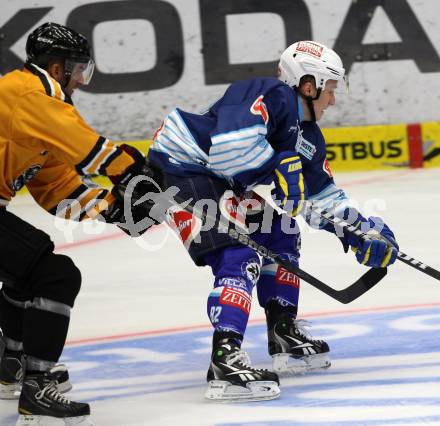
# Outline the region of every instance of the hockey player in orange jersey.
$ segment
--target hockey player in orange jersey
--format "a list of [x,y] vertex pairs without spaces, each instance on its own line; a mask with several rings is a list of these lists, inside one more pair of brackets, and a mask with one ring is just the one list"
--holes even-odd
[[[19,402],[18,426],[46,424],[46,418],[58,418],[64,422],[59,424],[91,425],[89,404],[72,402],[59,393],[70,388],[66,369],[57,364],[65,343],[69,322],[70,312],[81,285],[81,274],[70,258],[53,252],[54,246],[48,235],[8,211],[7,205],[13,196],[25,185],[38,204],[51,213],[75,220],[97,217],[119,225],[124,224],[124,184],[133,176],[148,176],[159,180],[158,171],[154,172],[142,154],[127,147],[120,148],[104,137],[96,133],[84,120],[73,105],[71,95],[78,86],[89,83],[93,73],[94,64],[87,39],[73,30],[59,24],[45,23],[29,35],[26,46],[27,60],[23,69],[13,71],[0,78],[0,280],[3,284],[0,294],[0,357],[0,398],[14,398],[20,391],[20,376],[24,376]],[[116,184],[112,191],[89,185],[81,178],[106,174]],[[144,204],[138,207],[132,206],[130,218],[145,218],[152,206]],[[142,182],[141,188],[148,192],[155,189],[153,182]],[[132,195],[131,203],[136,202],[136,194]],[[70,199],[68,206],[63,200]],[[137,193],[138,199],[144,193]]]

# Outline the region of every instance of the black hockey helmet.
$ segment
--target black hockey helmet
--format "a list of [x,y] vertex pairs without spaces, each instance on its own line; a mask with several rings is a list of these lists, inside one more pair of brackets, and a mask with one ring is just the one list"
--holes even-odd
[[27,60],[38,65],[46,63],[48,58],[57,57],[71,60],[77,62],[88,62],[91,58],[91,50],[87,38],[72,29],[56,23],[45,23],[34,30],[28,37],[26,47]]
[[94,62],[91,56],[91,50],[87,38],[74,30],[65,26],[55,23],[48,22],[41,25],[29,34],[26,45],[27,62],[29,62],[39,66],[45,68],[51,59],[56,58],[64,59],[66,80],[65,85],[72,77],[84,84],[89,84],[94,70]]

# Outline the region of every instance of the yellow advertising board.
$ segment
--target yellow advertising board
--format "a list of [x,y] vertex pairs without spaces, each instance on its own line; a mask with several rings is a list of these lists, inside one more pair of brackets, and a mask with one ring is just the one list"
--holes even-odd
[[[326,142],[327,150],[327,157],[331,165],[332,170],[337,171],[362,171],[388,169],[392,169],[409,166],[409,154],[407,128],[407,124],[399,124],[397,125],[383,125],[352,127],[332,128],[322,129]],[[128,143],[146,152],[152,141],[137,141]],[[437,142],[440,149],[440,123],[426,123],[429,124],[437,124]],[[141,142],[145,142],[143,146],[139,145]],[[437,161],[440,163],[440,154]]]
[[[330,128],[322,129],[326,141],[327,151],[327,157],[330,163],[332,170],[341,172],[379,170],[393,169],[410,166],[410,155],[408,143],[408,124],[399,124],[397,125],[383,125],[352,127]],[[440,122],[426,122],[421,124],[421,134],[423,141],[423,151],[424,167],[440,167]],[[134,147],[147,154],[151,141],[147,140],[122,142]],[[93,180],[100,185],[106,187],[110,187],[110,181],[105,177],[98,177]],[[26,190],[22,189],[21,194]]]
[[422,128],[423,149],[424,159],[424,167],[432,168],[433,167],[440,167],[440,122],[426,122],[421,124]]
[[405,124],[399,125],[382,125],[342,128],[334,128],[322,129],[326,141],[327,151],[327,157],[333,171],[361,171],[387,169],[394,169],[397,167],[406,167],[409,163],[407,128]]

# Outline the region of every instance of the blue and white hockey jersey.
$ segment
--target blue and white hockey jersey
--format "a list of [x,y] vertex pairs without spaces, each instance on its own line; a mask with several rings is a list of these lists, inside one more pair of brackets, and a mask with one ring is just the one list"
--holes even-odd
[[252,189],[256,184],[270,184],[274,177],[273,172],[277,164],[277,153],[284,151],[297,151],[302,161],[304,178],[308,189],[309,198],[327,203],[343,203],[347,200],[344,192],[335,186],[326,157],[325,141],[317,123],[303,121],[302,105],[297,93],[284,83],[274,78],[258,78],[237,82],[229,86],[224,95],[203,114],[191,114],[177,108],[167,116],[153,138],[154,142],[149,152],[150,158],[161,166],[164,171],[175,175],[208,174],[227,180],[236,192]]

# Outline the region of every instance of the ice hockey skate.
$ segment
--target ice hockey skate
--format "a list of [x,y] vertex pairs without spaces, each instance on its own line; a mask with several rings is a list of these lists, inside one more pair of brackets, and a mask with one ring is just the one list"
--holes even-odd
[[229,402],[240,401],[254,401],[276,399],[280,394],[278,375],[265,369],[256,369],[252,367],[250,360],[246,352],[242,351],[238,345],[231,343],[225,343],[214,350],[210,367],[207,375],[208,385],[208,389],[205,395],[208,400]]
[[306,373],[308,371],[323,368],[329,368],[331,364],[329,356],[329,346],[324,340],[314,340],[306,330],[305,328],[311,326],[306,320],[298,320],[286,315],[278,320],[273,328],[269,330],[268,334],[269,352],[273,359],[273,371],[280,375],[286,376]]
[[[19,399],[22,385],[22,378],[23,374],[21,361],[14,357],[5,356],[0,361],[0,399]],[[52,373],[56,379],[58,392],[65,393],[71,390],[72,386],[69,380],[69,375],[66,366],[61,363],[52,369]]]
[[56,368],[47,372],[27,375],[24,378],[18,406],[19,416],[16,426],[94,426],[90,419],[90,408],[88,404],[71,401],[61,394],[57,389]]

